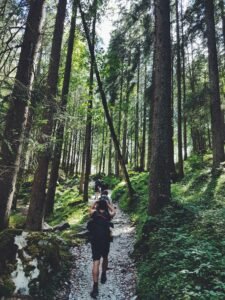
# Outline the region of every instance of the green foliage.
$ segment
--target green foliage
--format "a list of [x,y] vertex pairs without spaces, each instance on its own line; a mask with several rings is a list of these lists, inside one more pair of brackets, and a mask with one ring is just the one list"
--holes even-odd
[[26,215],[25,217],[22,213],[14,212],[13,212],[10,217],[10,228],[17,228],[21,229],[25,227],[24,226],[26,221]]
[[110,190],[114,188],[120,181],[121,180],[117,177],[113,175],[109,175],[111,176],[104,176],[102,180],[103,180],[103,182]]
[[47,220],[49,224],[53,226],[63,222],[68,222],[71,226],[68,230],[61,232],[61,237],[67,241],[73,243],[78,243],[76,235],[80,225],[86,220],[88,207],[87,203],[84,203],[82,195],[79,194],[77,186],[78,180],[76,177],[71,179],[61,180],[57,188],[55,199],[55,207],[53,215]]
[[130,212],[132,219],[137,223],[137,239],[133,255],[137,262],[138,270],[138,293],[141,300],[172,299],[225,299],[225,258],[225,210],[224,197],[225,173],[222,169],[218,174],[212,174],[210,169],[211,161],[211,154],[203,157],[192,156],[185,164],[186,176],[182,181],[173,185],[172,190],[173,201],[156,217],[148,217],[147,212],[148,201],[147,182],[147,174],[142,173],[132,177],[132,183],[137,195],[137,201],[134,206],[128,207],[126,191],[122,182],[117,186],[113,193],[114,198],[120,197],[120,206]]

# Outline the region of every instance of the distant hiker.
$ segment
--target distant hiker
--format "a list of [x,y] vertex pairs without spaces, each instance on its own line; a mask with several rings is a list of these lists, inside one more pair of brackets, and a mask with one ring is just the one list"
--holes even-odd
[[104,190],[101,194],[99,201],[100,200],[104,200],[110,203],[112,202],[110,196],[109,198],[109,194],[107,190]]
[[111,234],[110,227],[114,226],[110,221],[115,215],[115,211],[112,205],[110,205],[107,201],[101,200],[94,203],[90,209],[90,213],[91,219],[88,223],[88,229],[91,235],[91,243],[93,263],[92,276],[93,274],[93,288],[90,294],[92,298],[96,298],[98,294],[98,283],[99,273],[100,259],[103,258],[102,265],[101,283],[104,284],[107,280],[106,276],[106,272],[108,267],[108,256],[110,248]]
[[100,180],[101,179],[97,179],[95,182],[95,196],[96,200],[97,200],[100,194],[101,190],[102,184]]
[[101,192],[108,190],[108,184],[107,184],[103,182],[102,181],[101,188]]

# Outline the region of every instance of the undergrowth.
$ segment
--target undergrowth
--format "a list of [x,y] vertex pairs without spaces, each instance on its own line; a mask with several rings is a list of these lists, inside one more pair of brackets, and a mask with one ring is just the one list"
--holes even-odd
[[185,176],[182,181],[172,185],[172,202],[155,218],[147,216],[148,198],[148,177],[147,173],[132,174],[131,180],[136,196],[130,207],[124,183],[120,183],[114,190],[113,199],[120,199],[120,207],[131,214],[131,219],[137,224],[137,238],[133,255],[137,262],[138,272],[138,293],[141,300],[174,299],[183,300],[196,299],[225,299],[225,203],[224,199],[225,181],[225,171],[221,169],[217,173],[212,175],[211,168],[211,156],[207,155],[202,158],[192,156],[185,164]]

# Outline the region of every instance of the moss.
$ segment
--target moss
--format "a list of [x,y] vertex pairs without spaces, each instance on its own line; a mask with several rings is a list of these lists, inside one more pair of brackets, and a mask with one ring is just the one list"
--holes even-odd
[[10,296],[12,295],[15,289],[15,286],[11,279],[6,276],[2,276],[0,279],[0,296],[6,296],[4,297]]
[[22,213],[15,212],[11,214],[9,224],[10,228],[14,228],[23,229],[25,226],[26,218],[27,217],[21,214]]
[[[29,235],[28,239],[28,244],[26,248],[27,253],[34,258],[37,258],[38,262],[38,267],[40,274],[38,278],[31,281],[29,285],[30,290],[30,294],[35,297],[45,300],[53,298],[54,293],[60,284],[60,280],[65,277],[68,273],[69,267],[69,263],[71,259],[71,255],[69,251],[69,245],[64,241],[56,236],[56,234],[35,232]],[[27,268],[26,271],[30,271]]]
[[8,229],[10,230],[6,230],[0,233],[0,275],[8,272],[8,264],[15,262],[17,247],[14,243],[14,242],[15,235],[17,235],[22,233],[22,231],[16,230],[12,230]]

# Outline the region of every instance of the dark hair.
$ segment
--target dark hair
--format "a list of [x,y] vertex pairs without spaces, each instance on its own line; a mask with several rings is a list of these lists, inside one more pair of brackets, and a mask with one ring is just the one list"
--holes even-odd
[[107,190],[103,190],[105,191],[102,191],[101,195],[108,195],[108,191]]
[[104,200],[99,200],[97,205],[97,209],[102,210],[108,210],[107,202]]

